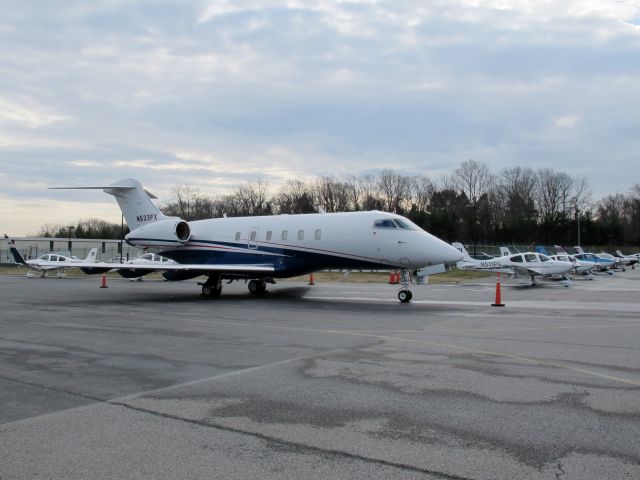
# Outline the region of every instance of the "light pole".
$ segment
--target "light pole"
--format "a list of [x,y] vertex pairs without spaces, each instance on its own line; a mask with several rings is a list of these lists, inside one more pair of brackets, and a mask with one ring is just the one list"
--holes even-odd
[[123,248],[124,230],[124,226],[123,228],[124,222],[124,217],[122,213],[121,216],[121,225],[120,252],[120,258],[119,262],[123,264]]
[[474,195],[473,200],[473,228],[472,232],[473,240],[473,257],[476,258],[476,246],[477,240],[476,221],[477,199]]
[[581,246],[581,236],[580,219],[579,210],[576,206],[577,231],[577,246]]
[[72,254],[72,246],[71,239],[73,232],[75,228],[74,226],[70,226],[69,229],[68,240],[68,244],[69,256],[73,255]]

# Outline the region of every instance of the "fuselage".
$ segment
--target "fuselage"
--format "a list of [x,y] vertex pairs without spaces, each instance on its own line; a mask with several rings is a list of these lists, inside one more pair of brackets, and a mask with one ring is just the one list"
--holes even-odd
[[135,246],[142,247],[183,264],[227,264],[274,265],[274,277],[283,277],[302,274],[324,269],[363,268],[400,268],[413,269],[443,263],[454,263],[462,258],[461,254],[448,244],[423,230],[402,216],[378,211],[360,212],[221,218],[189,222],[191,234],[189,240],[181,243],[167,238],[150,238],[136,237],[135,231],[127,236],[127,242]]

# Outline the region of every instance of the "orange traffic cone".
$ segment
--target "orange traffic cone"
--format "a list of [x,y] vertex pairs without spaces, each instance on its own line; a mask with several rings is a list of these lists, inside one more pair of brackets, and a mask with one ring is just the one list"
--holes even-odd
[[500,307],[501,307],[505,306],[505,304],[501,302],[501,289],[500,278],[500,274],[499,272],[497,273],[496,288],[495,303],[491,304],[491,306]]
[[313,272],[312,274],[311,272],[308,285],[315,285],[314,280]]
[[101,284],[100,288],[109,288],[107,287],[106,278],[106,274],[102,274]]

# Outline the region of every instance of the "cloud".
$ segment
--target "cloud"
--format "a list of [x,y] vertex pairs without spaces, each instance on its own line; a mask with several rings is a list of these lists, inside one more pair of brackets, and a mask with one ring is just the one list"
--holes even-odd
[[[96,184],[134,176],[164,199],[176,184],[190,184],[207,193],[220,193],[247,179],[263,178],[275,185],[293,176],[356,174],[389,168],[435,176],[469,158],[487,162],[494,171],[513,165],[549,166],[588,177],[595,192],[628,188],[630,173],[639,173],[633,153],[639,151],[640,99],[640,31],[637,27],[640,7],[636,1],[582,0],[449,0],[419,1],[247,0],[175,2],[97,0],[33,5],[24,1],[6,10],[0,20],[0,176],[7,199],[53,199],[47,185]],[[55,200],[82,199],[75,194],[56,192]]]
[[561,129],[573,129],[581,122],[581,117],[577,115],[565,115],[554,119],[553,123],[557,127]]
[[0,122],[19,125],[28,128],[33,129],[54,123],[68,120],[72,117],[53,113],[38,105],[28,105],[10,101],[4,98],[0,97]]

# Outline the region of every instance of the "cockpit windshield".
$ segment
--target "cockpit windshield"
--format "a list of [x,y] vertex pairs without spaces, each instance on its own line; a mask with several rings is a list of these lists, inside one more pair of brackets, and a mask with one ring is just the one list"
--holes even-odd
[[400,218],[391,219],[390,217],[386,219],[379,219],[374,222],[374,229],[389,229],[394,228],[406,230],[416,230],[420,228],[408,220]]
[[374,223],[374,228],[379,229],[385,228],[386,229],[395,228],[399,228],[398,227],[395,222],[391,219],[379,219],[381,220],[376,220]]

